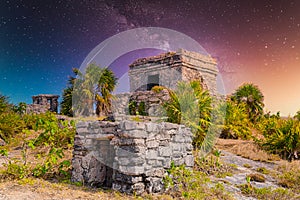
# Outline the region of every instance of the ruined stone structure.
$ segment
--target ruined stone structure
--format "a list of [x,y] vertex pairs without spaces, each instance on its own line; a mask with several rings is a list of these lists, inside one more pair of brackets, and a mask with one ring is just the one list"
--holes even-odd
[[72,182],[83,182],[85,185],[109,187],[122,192],[140,194],[146,191],[150,193],[162,192],[164,189],[163,178],[166,174],[166,170],[170,168],[171,162],[177,165],[185,164],[187,168],[192,168],[194,164],[194,159],[192,153],[193,148],[192,143],[192,134],[190,129],[180,125],[169,123],[137,122],[131,121],[113,122],[95,121],[77,122],[77,131],[74,143],[75,143],[72,163],[73,167],[72,174]]
[[130,65],[129,75],[130,85],[130,92],[150,90],[153,86],[158,85],[164,86],[171,89],[175,89],[178,81],[189,81],[197,79],[199,80],[204,88],[209,90],[211,94],[215,95],[217,92],[216,78],[218,73],[217,64],[216,60],[209,56],[207,56],[194,52],[187,51],[180,48],[177,52],[170,52],[166,53],[156,56],[146,58],[142,58],[137,60]]
[[[112,111],[114,116],[115,122],[95,121],[84,121],[77,123],[74,149],[72,163],[73,168],[72,173],[72,182],[82,182],[87,185],[108,187],[123,192],[140,194],[146,191],[150,193],[160,192],[164,191],[163,179],[172,162],[176,165],[184,164],[188,168],[192,168],[194,164],[194,159],[192,153],[193,148],[192,143],[193,135],[190,129],[182,125],[161,122],[164,119],[160,109],[162,104],[169,99],[169,92],[165,89],[158,92],[150,90],[154,86],[159,85],[167,87],[171,89],[176,89],[177,81],[184,81],[199,80],[204,88],[209,90],[212,95],[217,96],[217,91],[216,78],[218,71],[215,60],[211,57],[180,49],[176,52],[171,52],[152,57],[139,59],[134,62],[130,65],[129,75],[130,83],[130,93],[119,94],[112,100]],[[147,116],[138,116],[138,121],[133,121],[133,115],[142,113]],[[160,123],[156,123],[157,119]]]
[[41,95],[32,96],[33,104],[27,105],[27,107],[26,112],[29,113],[31,112],[36,113],[43,113],[47,111],[56,112],[57,114],[58,110],[58,101],[59,95],[43,94],[39,94]]

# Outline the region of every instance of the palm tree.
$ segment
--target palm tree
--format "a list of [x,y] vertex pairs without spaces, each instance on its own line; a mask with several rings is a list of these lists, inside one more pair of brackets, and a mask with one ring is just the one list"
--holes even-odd
[[[61,111],[60,109],[61,114],[69,116],[73,116],[72,103],[73,92],[74,84],[76,80],[76,77],[74,77],[70,76],[68,81],[68,85],[66,89],[63,90],[63,94],[62,97],[63,99],[61,103]],[[79,72],[79,69],[77,68],[73,68],[72,70],[75,76],[77,76]]]
[[94,64],[90,64],[85,70],[85,73],[79,72],[78,73],[78,77],[75,81],[73,90],[72,101],[75,116],[93,116],[94,114],[94,107],[96,92],[97,85],[99,80],[99,78],[101,75],[101,68]]
[[106,68],[102,70],[99,81],[98,80],[97,90],[96,97],[95,95],[96,101],[96,114],[99,116],[107,116],[111,110],[111,102],[112,96],[113,98],[112,92],[115,88],[117,82],[117,78],[114,75],[112,71]]
[[248,114],[249,119],[253,122],[256,122],[259,117],[262,116],[263,112],[264,102],[263,104],[264,97],[262,93],[259,88],[255,85],[251,83],[246,83],[241,86],[232,94],[231,99],[236,102],[239,103],[245,103],[246,105],[246,110]]
[[71,87],[65,90],[63,96],[63,102],[62,104],[67,111],[74,110],[76,116],[89,116],[94,115],[94,107],[96,103],[96,115],[107,115],[111,108],[111,104],[112,92],[116,85],[117,79],[114,75],[113,72],[106,68],[101,68],[95,64],[91,64],[86,68],[85,73],[81,73],[78,69],[74,72],[77,76],[77,78],[72,78],[69,80]]
[[299,122],[300,120],[300,110],[298,111],[297,111],[294,117],[294,119],[298,120]]

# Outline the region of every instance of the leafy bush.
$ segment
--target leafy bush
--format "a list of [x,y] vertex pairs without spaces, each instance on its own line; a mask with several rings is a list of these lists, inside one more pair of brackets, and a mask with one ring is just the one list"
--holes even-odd
[[226,111],[225,122],[220,136],[221,138],[232,139],[249,139],[251,136],[251,132],[249,127],[250,123],[250,122],[247,115],[245,106],[243,103],[237,104],[232,101],[228,100],[227,101],[227,102],[222,105]]
[[276,153],[283,157],[283,158],[288,159],[290,160],[295,158],[299,158],[300,148],[300,121],[294,120],[293,119],[281,120],[280,119],[270,125],[270,123],[267,123],[267,124],[263,133],[264,133],[265,140],[262,142],[262,146],[272,153]]
[[[26,115],[26,121],[19,120],[24,123],[24,128],[15,138],[20,141],[17,144],[21,146],[21,160],[20,158],[16,160],[6,158],[9,160],[6,165],[6,169],[3,174],[5,178],[20,179],[32,176],[47,178],[55,175],[69,178],[70,174],[69,172],[71,163],[68,159],[65,159],[65,152],[69,150],[73,147],[75,131],[75,125],[74,121],[64,121],[58,120],[56,116],[52,113],[48,112],[44,114],[34,115]],[[35,162],[33,163],[28,162],[28,158],[30,150],[35,152]],[[29,124],[35,130],[33,131],[26,128]],[[7,155],[3,148],[0,152],[4,155]]]
[[21,132],[26,126],[25,122],[23,121],[21,116],[18,114],[11,111],[9,112],[8,112],[0,114],[0,138],[1,138],[6,142],[8,143],[10,138],[14,137],[16,134]]

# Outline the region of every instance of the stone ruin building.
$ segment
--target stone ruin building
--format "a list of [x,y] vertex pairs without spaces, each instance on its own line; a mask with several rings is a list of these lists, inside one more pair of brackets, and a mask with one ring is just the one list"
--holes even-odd
[[197,79],[199,80],[204,88],[209,90],[213,94],[217,94],[216,78],[218,73],[217,64],[216,60],[209,56],[207,56],[197,53],[180,49],[176,52],[171,52],[165,53],[160,55],[147,58],[142,58],[135,61],[130,65],[129,75],[130,85],[130,92],[141,91],[149,91],[153,86],[157,85],[164,86],[171,89],[175,89],[178,81],[189,81]]
[[49,111],[57,113],[58,111],[58,101],[59,95],[45,94],[38,94],[40,95],[32,96],[33,104],[31,104],[27,105],[26,113],[44,113],[47,111]]
[[[175,90],[177,82],[181,80],[187,81],[196,79],[200,81],[203,87],[209,90],[212,95],[217,95],[216,82],[216,78],[218,71],[215,60],[211,57],[180,49],[176,52],[171,52],[147,58],[138,59],[129,66],[130,93],[118,94],[112,103],[112,110],[115,118],[115,122],[103,121],[82,121],[77,123],[72,164],[72,182],[81,182],[86,185],[108,187],[122,192],[140,194],[144,192],[153,193],[162,192],[165,190],[163,180],[172,162],[176,165],[184,164],[188,168],[192,168],[194,164],[193,149],[192,143],[193,135],[190,129],[182,125],[175,124],[164,122],[156,122],[160,115],[157,112],[162,103],[169,99],[168,90],[163,90],[157,93],[150,89],[158,84]],[[136,109],[143,109],[144,116],[139,116],[139,120],[133,120],[132,111],[130,107],[134,102]]]

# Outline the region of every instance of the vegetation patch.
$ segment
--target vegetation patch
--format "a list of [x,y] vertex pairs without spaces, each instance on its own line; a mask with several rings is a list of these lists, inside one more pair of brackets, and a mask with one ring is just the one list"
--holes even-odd
[[208,183],[210,183],[210,179],[203,172],[196,170],[191,170],[187,169],[183,166],[178,166],[176,167],[173,163],[168,171],[168,176],[165,177],[164,181],[167,189],[167,193],[173,198],[177,199],[181,198],[192,199],[234,199],[229,193],[225,191],[223,184],[220,183],[215,185],[212,187],[208,187]]
[[264,188],[257,188],[252,186],[252,185],[247,184],[243,184],[238,186],[241,190],[243,194],[249,196],[254,197],[258,199],[267,200],[273,199],[280,200],[286,200],[293,199],[295,196],[295,194],[287,189],[279,188],[274,189],[270,187]]

